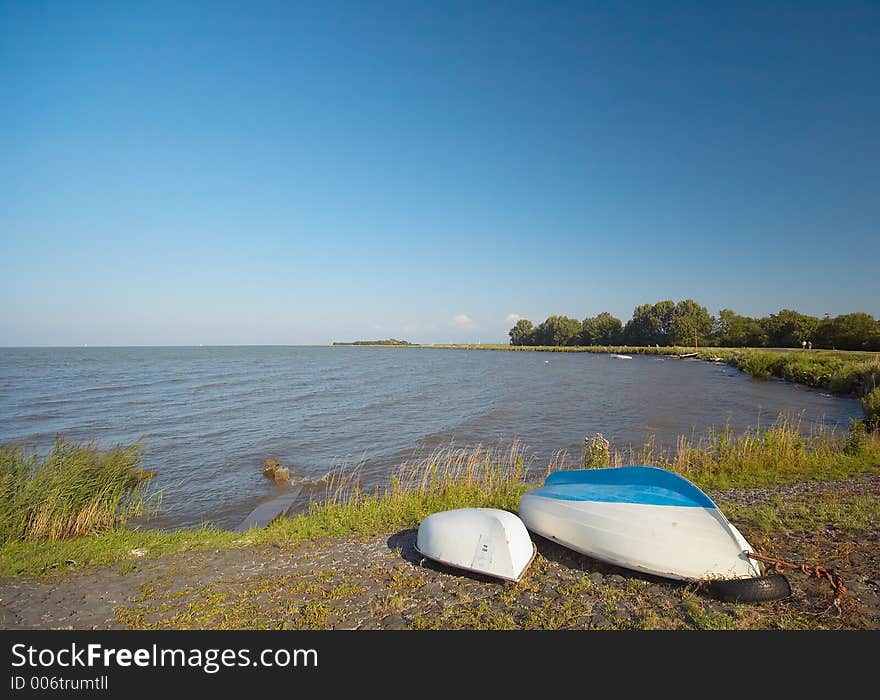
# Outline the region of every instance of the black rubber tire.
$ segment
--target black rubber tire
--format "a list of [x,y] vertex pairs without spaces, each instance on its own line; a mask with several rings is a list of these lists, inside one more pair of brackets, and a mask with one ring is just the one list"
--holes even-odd
[[788,579],[782,574],[775,573],[759,577],[739,579],[716,580],[710,581],[707,587],[710,594],[723,602],[766,602],[786,598],[791,595],[791,589]]

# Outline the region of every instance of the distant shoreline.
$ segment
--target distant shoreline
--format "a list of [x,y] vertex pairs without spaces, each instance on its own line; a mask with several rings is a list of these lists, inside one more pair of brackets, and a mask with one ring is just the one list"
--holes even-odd
[[331,346],[380,346],[384,347],[389,346],[410,346],[413,344],[406,341],[390,338],[392,339],[378,340],[362,340],[346,342],[333,342]]
[[880,424],[880,352],[817,349],[807,350],[780,348],[735,348],[707,347],[700,349],[683,346],[545,346],[486,344],[403,344],[397,345],[358,343],[358,347],[397,347],[429,349],[612,354],[664,356],[673,359],[692,359],[725,363],[757,378],[773,377],[838,394],[859,397],[864,410],[866,422],[872,425]]

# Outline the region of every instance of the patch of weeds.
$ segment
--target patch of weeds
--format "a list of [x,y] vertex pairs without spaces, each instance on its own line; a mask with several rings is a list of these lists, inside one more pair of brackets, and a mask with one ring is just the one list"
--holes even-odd
[[140,569],[139,565],[133,561],[126,561],[121,564],[119,568],[118,573],[123,576],[132,573],[139,571]]
[[635,621],[634,625],[635,629],[644,630],[665,630],[675,628],[671,620],[661,616],[654,609],[647,609],[640,612]]
[[446,629],[502,630],[517,628],[515,620],[509,612],[504,610],[494,610],[487,601],[481,601],[475,605],[458,605],[445,607],[440,620],[442,627]]
[[579,597],[567,597],[544,601],[541,605],[532,607],[522,620],[522,627],[529,629],[560,629],[576,627],[585,627],[593,608],[593,600],[589,598],[585,600]]
[[573,582],[567,584],[561,585],[558,589],[559,594],[564,597],[595,594],[596,588],[595,584],[586,575]]
[[404,569],[397,569],[391,577],[388,587],[393,590],[400,591],[412,591],[417,590],[427,584],[427,579],[420,576],[409,573]]
[[684,606],[684,610],[695,628],[703,630],[727,630],[736,629],[737,625],[734,619],[729,615],[725,613],[706,610],[699,600],[695,598],[685,600]]
[[312,578],[317,582],[321,583],[331,581],[336,575],[334,571],[330,570],[317,570],[312,573]]
[[134,598],[132,602],[144,602],[155,597],[156,593],[155,582],[144,582],[139,587],[140,595]]
[[412,620],[411,628],[415,630],[436,630],[443,629],[439,619],[430,617],[423,613],[417,613]]
[[325,603],[319,600],[311,600],[300,606],[291,607],[289,617],[283,621],[282,627],[285,629],[309,629],[313,630],[326,628],[329,615],[333,609]]
[[364,591],[362,585],[346,580],[341,583],[328,590],[322,591],[322,597],[329,600],[337,600],[358,595]]
[[374,618],[383,618],[390,614],[403,611],[405,601],[404,597],[398,594],[389,594],[375,601],[371,607],[371,613]]
[[793,531],[814,532],[822,528],[833,527],[843,530],[858,532],[871,531],[880,521],[880,497],[874,494],[852,494],[829,491],[824,493],[792,498],[774,497],[770,503],[749,507],[733,505],[726,507],[732,519],[746,523],[763,534],[777,532],[788,533]]

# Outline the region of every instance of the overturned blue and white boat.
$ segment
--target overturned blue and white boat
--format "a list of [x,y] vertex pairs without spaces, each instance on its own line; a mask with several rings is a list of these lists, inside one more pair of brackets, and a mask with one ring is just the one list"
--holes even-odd
[[685,478],[664,469],[644,466],[562,471],[549,474],[544,485],[523,495],[518,514],[529,530],[596,559],[648,574],[682,580],[729,579],[761,577],[760,564],[747,556],[752,549],[746,540],[705,493]]

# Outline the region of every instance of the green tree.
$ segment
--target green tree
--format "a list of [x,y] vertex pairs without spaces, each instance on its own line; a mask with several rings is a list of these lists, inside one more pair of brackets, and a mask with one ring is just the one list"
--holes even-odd
[[623,328],[621,321],[608,312],[603,312],[592,318],[585,318],[582,323],[582,327],[580,345],[602,345],[606,346],[618,343],[621,339]]
[[818,318],[802,314],[792,310],[785,309],[759,320],[768,337],[768,347],[801,347],[803,341],[811,340],[820,323]]
[[531,321],[525,319],[521,319],[516,322],[514,327],[509,331],[510,345],[517,346],[529,345],[532,344],[535,329]]
[[767,333],[758,321],[753,318],[739,315],[729,309],[722,309],[714,323],[712,331],[713,341],[716,345],[727,347],[762,347],[767,345]]
[[672,344],[689,346],[694,344],[696,338],[707,338],[711,333],[713,322],[712,317],[708,310],[691,299],[680,301],[675,305],[675,309],[667,337]]
[[832,319],[827,317],[821,321],[815,331],[813,340],[814,346],[850,350],[873,350],[880,349],[880,323],[867,313],[852,313],[838,316]]
[[633,316],[624,329],[624,335],[626,342],[635,345],[669,345],[669,334],[674,320],[676,305],[670,299],[653,304],[646,304],[635,307]]
[[537,344],[541,345],[556,346],[577,345],[580,340],[582,326],[580,321],[564,316],[549,316],[536,330]]

